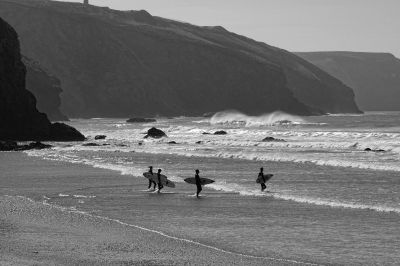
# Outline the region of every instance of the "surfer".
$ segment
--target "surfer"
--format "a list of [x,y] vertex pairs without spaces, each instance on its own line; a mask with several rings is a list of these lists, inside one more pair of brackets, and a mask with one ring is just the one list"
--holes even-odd
[[260,168],[260,174],[259,172],[258,177],[262,179],[263,182],[259,183],[261,184],[261,191],[264,191],[266,189],[265,180],[264,174],[263,171],[263,167]]
[[161,171],[163,170],[159,169],[158,170],[157,176],[158,180],[158,193],[160,193],[160,192],[163,187],[162,183],[161,182]]
[[[156,188],[156,182],[153,181],[149,179],[148,191],[149,190],[150,192],[151,188],[151,187],[153,183],[153,190],[157,189]],[[153,174],[153,166],[149,166],[149,169],[148,174],[149,172],[152,176]]]
[[199,198],[199,194],[202,190],[201,182],[199,174],[201,172],[197,169],[196,168],[195,173],[196,171],[195,178],[197,189],[196,197]]

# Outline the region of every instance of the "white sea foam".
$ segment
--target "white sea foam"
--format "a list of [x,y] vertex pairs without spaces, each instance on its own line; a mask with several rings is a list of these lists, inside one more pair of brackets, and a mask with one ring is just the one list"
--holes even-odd
[[243,125],[247,127],[254,126],[259,126],[282,125],[290,125],[305,122],[301,117],[288,114],[279,111],[259,116],[249,116],[241,113],[237,111],[231,110],[233,111],[225,111],[216,113],[210,120],[210,123],[213,125],[221,124],[234,125]]
[[90,195],[91,196],[81,195],[73,195],[74,198],[90,198],[88,199],[92,198],[96,198],[96,196]]
[[335,200],[330,200],[322,199],[307,197],[302,197],[284,194],[278,194],[273,194],[272,197],[279,199],[287,200],[291,200],[297,202],[324,206],[328,206],[336,208],[347,208],[365,210],[369,210],[381,212],[389,212],[400,213],[400,208],[390,207],[381,205],[377,205],[363,204],[343,202]]
[[222,191],[231,193],[234,192],[244,196],[268,197],[272,197],[277,199],[294,201],[294,202],[310,204],[330,207],[335,208],[346,208],[362,210],[367,210],[390,213],[391,212],[400,214],[400,208],[392,207],[381,205],[363,204],[348,202],[344,202],[336,200],[325,199],[309,197],[288,194],[288,192],[284,192],[266,193],[262,192],[258,189],[249,188],[235,183],[222,181],[208,185],[206,186],[213,189],[218,191]]
[[[233,182],[227,182],[223,180],[218,180],[217,182],[206,186],[217,191],[235,193],[244,196],[271,196],[278,199],[295,201],[295,202],[326,206],[378,211],[385,212],[393,212],[400,213],[400,208],[389,207],[382,205],[362,204],[347,202],[343,202],[336,200],[316,198],[287,194],[289,193],[279,193],[269,194],[261,193],[260,190],[253,187],[249,187]],[[285,155],[279,154],[272,155],[268,154],[262,156],[256,155],[237,153],[235,156],[228,152],[226,153],[220,151],[211,155],[211,153],[203,154],[196,151],[190,153],[186,150],[183,152],[185,156],[195,156],[200,157],[213,156],[223,158],[233,158],[266,161],[286,161],[306,163],[313,163],[318,165],[322,165],[346,167],[354,167],[367,169],[392,170],[396,170],[400,172],[400,166],[393,166],[376,165],[366,162],[360,162],[356,163],[346,160],[330,160],[326,161],[317,159],[311,160],[300,159],[295,156],[289,154]],[[104,163],[104,161],[97,159],[94,161],[87,159],[76,160],[75,158],[71,161],[69,156],[60,156],[56,159],[77,163],[82,163],[96,167],[116,171],[123,175],[141,176],[143,169],[130,166],[126,164]],[[171,175],[171,180],[175,182],[184,182],[182,177]],[[76,198],[89,198],[94,196],[72,195]],[[59,197],[69,197],[69,195],[60,193]]]

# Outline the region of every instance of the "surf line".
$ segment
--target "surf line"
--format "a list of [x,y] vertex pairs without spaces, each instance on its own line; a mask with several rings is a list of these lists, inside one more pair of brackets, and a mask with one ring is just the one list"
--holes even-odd
[[[22,196],[14,196],[17,198],[27,200],[32,203],[45,205],[46,206],[57,209],[61,211],[76,214],[82,215],[103,220],[117,223],[121,225],[138,229],[144,231],[159,235],[176,241],[188,243],[206,248],[217,251],[222,253],[253,259],[258,259],[290,263],[304,265],[319,266],[324,264],[319,264],[307,262],[303,262],[294,260],[269,257],[258,256],[239,253],[222,249],[214,246],[208,245],[195,241],[189,239],[181,238],[170,235],[163,232],[137,225],[127,223],[116,219],[103,216],[96,215],[92,215],[86,212],[77,210],[73,210],[65,207],[48,203],[47,200],[40,202],[35,201],[28,197]],[[5,197],[14,198],[13,196],[5,195]]]

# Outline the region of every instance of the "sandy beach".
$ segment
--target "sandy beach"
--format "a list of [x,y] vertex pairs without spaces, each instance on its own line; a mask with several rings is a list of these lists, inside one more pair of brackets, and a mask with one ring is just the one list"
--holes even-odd
[[[400,259],[395,251],[398,243],[395,238],[399,218],[396,214],[359,209],[330,207],[279,199],[273,197],[247,196],[205,188],[203,199],[198,200],[193,197],[193,186],[180,182],[176,189],[165,189],[163,194],[146,193],[147,183],[145,178],[76,163],[46,160],[16,152],[0,153],[1,162],[0,177],[1,264],[12,265],[309,265],[364,264],[368,259],[372,265],[381,262],[393,264]],[[210,159],[205,164],[225,165],[230,163],[239,169],[257,163]],[[192,168],[195,158],[182,162],[183,157],[170,155],[167,164],[173,166],[182,163]],[[133,161],[142,168],[152,155],[134,153]],[[269,168],[286,166],[270,163]],[[162,156],[157,158],[161,161],[166,159]]]
[[0,265],[7,265],[292,265],[302,265],[302,263],[278,258],[258,258],[254,256],[242,255],[235,252],[228,252],[220,248],[164,233],[160,231],[128,223],[115,219],[77,211],[73,209],[47,204],[39,194],[51,194],[61,187],[65,190],[71,189],[81,186],[80,180],[93,178],[104,179],[104,186],[110,185],[110,179],[118,179],[121,186],[133,185],[130,177],[124,178],[111,171],[73,164],[47,161],[29,157],[22,153],[2,153],[0,181],[1,192],[0,201]]

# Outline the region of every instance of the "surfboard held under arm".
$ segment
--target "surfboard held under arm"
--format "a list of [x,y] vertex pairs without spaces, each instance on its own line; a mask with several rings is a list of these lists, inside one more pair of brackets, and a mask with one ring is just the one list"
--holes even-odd
[[[167,178],[166,176],[161,174],[160,177],[161,184],[168,187],[175,188],[175,183]],[[150,174],[152,173],[146,172],[142,174],[144,175],[143,176],[150,180],[155,182],[158,183],[158,177],[156,173]]]
[[[201,178],[200,176],[200,179],[201,185],[205,185],[210,184],[215,182],[214,180],[207,178]],[[184,181],[190,184],[196,184],[196,181],[194,177],[190,178],[188,178],[184,179]]]
[[259,177],[256,179],[256,183],[261,184],[261,183],[265,183],[270,180],[273,176],[273,174],[265,174],[264,177],[265,178]]

